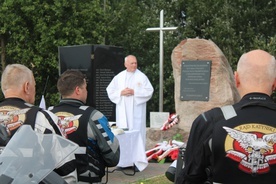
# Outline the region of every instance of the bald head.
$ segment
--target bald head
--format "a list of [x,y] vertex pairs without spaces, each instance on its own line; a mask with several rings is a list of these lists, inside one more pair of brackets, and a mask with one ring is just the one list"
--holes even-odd
[[128,72],[135,72],[136,68],[137,70],[137,66],[138,66],[136,57],[132,55],[127,55],[129,56],[125,57],[125,62],[124,64]]
[[265,93],[269,95],[271,95],[271,94],[274,89],[276,85],[275,78],[276,80],[276,64],[275,59],[273,56],[266,52],[262,50],[254,50],[247,53],[243,54],[239,60],[237,68],[237,72],[235,72],[236,85],[239,91],[241,96],[251,92],[258,92]]

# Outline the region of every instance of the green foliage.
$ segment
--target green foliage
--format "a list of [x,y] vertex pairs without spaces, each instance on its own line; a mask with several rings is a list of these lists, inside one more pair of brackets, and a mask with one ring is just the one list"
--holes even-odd
[[161,159],[158,163],[160,164],[164,164],[166,160],[166,158]]
[[177,133],[177,134],[173,136],[173,140],[179,141],[183,142],[184,139],[182,134]]
[[[118,26],[108,35],[110,35],[107,44],[124,46],[126,54],[133,54],[137,56],[138,60],[139,68],[146,74],[153,85],[154,89],[154,93],[152,99],[148,102],[147,109],[148,112],[153,111],[159,111],[159,73],[160,69],[159,60],[159,32],[146,32],[146,29],[152,27],[159,27],[159,20],[160,10],[164,9],[164,26],[169,27],[178,26],[178,19],[175,20],[175,14],[180,15],[178,14],[180,3],[177,1],[140,1],[130,0],[128,1],[119,1],[122,3],[117,3],[118,1],[112,5],[113,11],[120,10],[117,18],[112,19],[113,23]],[[163,110],[171,113],[175,112],[174,101],[174,81],[172,73],[171,59],[170,58],[172,50],[178,43],[180,39],[176,39],[178,34],[177,32],[175,33],[166,31],[164,34],[164,59],[163,94],[164,98],[163,103]]]
[[[101,44],[121,46],[125,49],[125,54],[137,55],[139,67],[149,78],[155,90],[153,97],[148,103],[147,112],[159,110],[159,32],[145,32],[148,27],[159,27],[159,16],[160,10],[164,10],[164,27],[178,26],[178,31],[164,31],[164,90],[163,110],[171,113],[175,112],[174,98],[174,81],[171,63],[171,53],[180,41],[186,38],[198,38],[211,39],[221,49],[234,69],[241,54],[250,50],[259,48],[266,50],[275,55],[276,49],[275,20],[276,2],[271,0],[238,0],[234,1],[224,0],[209,0],[205,1],[199,0],[125,0],[95,0],[91,1],[85,0],[74,1],[58,0],[43,1],[39,0],[0,0],[0,33],[1,49],[1,58],[2,70],[8,63],[22,63],[33,69],[37,84],[37,105],[43,92],[47,76],[49,76],[49,81],[46,92],[47,105],[55,105],[59,98],[56,87],[56,83],[58,75],[58,46],[86,44]],[[185,11],[187,24],[184,28],[180,18],[181,11]]]
[[28,1],[6,1],[2,3],[0,16],[1,33],[6,41],[6,64],[13,63],[21,63],[31,68],[34,72],[37,84],[37,99],[36,104],[38,104],[43,91],[47,76],[49,76],[49,82],[47,86],[46,97],[47,105],[56,104],[59,98],[57,94],[56,83],[58,75],[58,46],[69,45],[74,45],[92,43],[98,44],[103,41],[103,37],[102,33],[106,31],[104,15],[100,0],[88,1],[57,1],[48,1],[30,0]]
[[272,45],[268,46],[271,38],[275,37],[275,27],[276,21],[273,15],[276,9],[276,2],[269,0],[260,1],[252,0],[240,0],[236,1],[222,0],[211,0],[207,1],[195,0],[187,0],[184,5],[188,16],[187,19],[188,24],[184,30],[184,34],[188,37],[198,37],[208,39],[210,39],[216,43],[226,56],[226,57],[234,70],[241,54],[250,50],[260,48],[269,51],[275,55],[275,49],[271,48]]

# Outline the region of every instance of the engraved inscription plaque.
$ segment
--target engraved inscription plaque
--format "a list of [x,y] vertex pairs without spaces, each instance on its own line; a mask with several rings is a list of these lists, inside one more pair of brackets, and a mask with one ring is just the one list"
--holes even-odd
[[201,60],[197,60],[195,61],[182,61],[181,74],[181,78],[180,99],[183,101],[209,101],[210,80],[211,72],[211,61]]
[[99,45],[93,45],[94,55],[92,61],[92,73],[94,73],[93,77],[94,77],[92,88],[93,88],[94,93],[92,93],[93,105],[99,110],[104,113],[106,117],[108,117],[109,121],[114,121],[116,120],[115,116],[116,112],[116,105],[111,102],[107,95],[106,88],[109,84],[115,75],[125,69],[124,64],[124,55],[122,47],[107,46]]

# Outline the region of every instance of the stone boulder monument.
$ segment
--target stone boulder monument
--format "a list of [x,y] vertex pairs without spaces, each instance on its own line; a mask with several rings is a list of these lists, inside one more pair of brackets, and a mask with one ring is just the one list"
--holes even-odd
[[[235,103],[240,99],[239,95],[235,86],[234,78],[232,69],[229,64],[228,61],[220,49],[211,40],[199,39],[187,39],[182,41],[173,49],[171,57],[175,87],[175,111],[179,116],[179,123],[166,131],[161,131],[160,128],[147,128],[147,143],[146,148],[147,150],[154,147],[157,143],[172,140],[174,136],[178,134],[182,136],[183,141],[186,142],[189,136],[190,129],[195,118],[202,113],[212,108]],[[181,99],[181,91],[182,65],[183,61],[190,61],[190,63],[194,61],[207,61],[207,60],[211,61],[208,94],[208,100],[203,101],[197,100],[185,100]]]
[[[174,79],[175,83],[175,108],[176,112],[179,116],[180,121],[177,128],[183,129],[186,133],[190,131],[192,123],[197,116],[203,112],[211,109],[212,108],[235,103],[240,99],[239,95],[235,86],[234,78],[232,69],[228,62],[228,61],[222,52],[215,43],[210,40],[200,39],[194,38],[196,39],[187,39],[182,41],[173,49],[171,57],[173,72]],[[210,76],[209,93],[208,100],[204,101],[196,100],[184,100],[180,98],[181,94],[181,88],[182,62],[185,61],[193,62],[194,61],[205,61],[207,60],[211,61],[210,72]]]

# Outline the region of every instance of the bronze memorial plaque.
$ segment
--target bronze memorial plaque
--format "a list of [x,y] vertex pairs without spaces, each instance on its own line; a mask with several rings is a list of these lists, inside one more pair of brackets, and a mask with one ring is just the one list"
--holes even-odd
[[210,80],[211,72],[211,65],[212,61],[202,60],[197,60],[193,61],[182,61],[181,74],[181,78],[180,99],[183,101],[209,101]]

